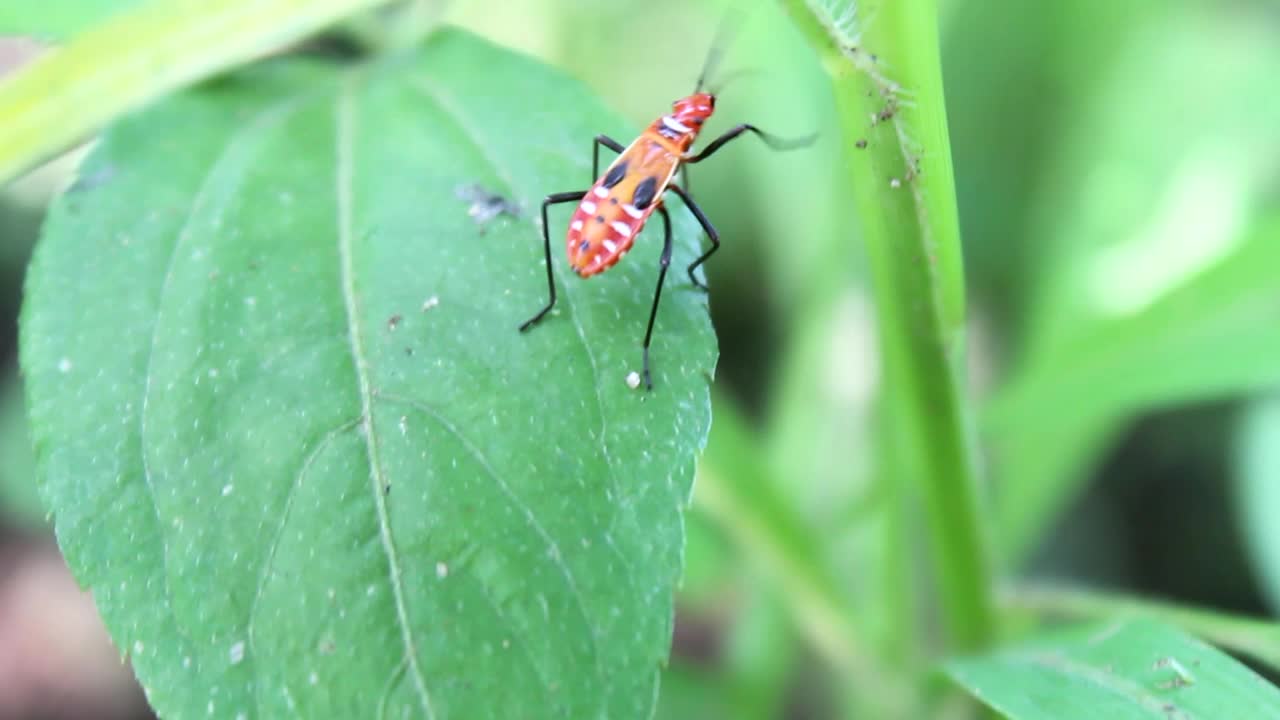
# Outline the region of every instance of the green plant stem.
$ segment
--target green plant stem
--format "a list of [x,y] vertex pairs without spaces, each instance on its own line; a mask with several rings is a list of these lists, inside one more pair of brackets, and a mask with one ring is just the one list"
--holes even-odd
[[[973,450],[970,413],[964,398],[963,277],[957,215],[942,90],[935,7],[933,0],[898,0],[852,4],[826,0],[780,0],[814,48],[831,77],[841,119],[841,145],[847,155],[875,290],[883,368],[885,434],[899,460],[894,467],[915,484],[913,493],[923,497],[927,514],[941,607],[950,649],[960,651],[981,649],[993,635],[992,563],[977,496],[977,466]],[[831,8],[848,4],[849,13],[835,20]]]
[[1075,587],[1040,584],[1027,584],[1010,587],[1001,593],[1000,603],[1006,610],[1075,619],[1112,619],[1124,616],[1145,616],[1174,625],[1234,652],[1246,654],[1280,670],[1280,623],[1243,617],[1181,605]]
[[383,0],[153,0],[135,9],[123,12],[48,53],[0,84],[0,184],[81,140],[117,116],[169,92],[288,45],[348,15],[387,2]]

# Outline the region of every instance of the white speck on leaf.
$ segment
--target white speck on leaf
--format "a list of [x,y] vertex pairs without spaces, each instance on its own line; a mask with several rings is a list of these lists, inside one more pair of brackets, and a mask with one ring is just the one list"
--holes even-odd
[[229,495],[233,492],[234,486],[231,484],[226,484],[222,489],[221,493],[224,497]]
[[376,588],[373,584],[367,587],[366,592],[367,596],[372,596],[376,593]]
[[207,372],[209,378],[217,378],[219,374],[219,370],[216,368],[209,368]]
[[447,564],[443,562],[436,562],[436,574],[438,579],[443,579],[447,577],[449,572],[449,569]]
[[66,374],[72,369],[73,365],[71,360],[66,357],[62,357],[58,363],[57,368],[60,373]]
[[184,668],[190,668],[192,661],[190,655],[183,658],[182,664]]
[[309,675],[308,680],[309,684],[314,686],[318,684],[318,676],[316,672],[312,671]]
[[439,297],[434,295],[429,298],[425,300],[422,306],[422,312],[426,312],[431,309],[435,307],[439,304]]
[[245,305],[249,307],[255,307],[257,302],[257,298],[253,296],[249,296],[244,299]]
[[144,644],[140,641],[135,641],[134,646],[134,654],[140,655],[144,653],[145,648]]
[[637,372],[633,371],[626,376],[626,384],[633,390],[638,388],[640,384],[640,376]]
[[245,651],[245,645],[243,640],[232,645],[229,652],[229,659],[231,664],[234,665],[238,664],[244,659]]

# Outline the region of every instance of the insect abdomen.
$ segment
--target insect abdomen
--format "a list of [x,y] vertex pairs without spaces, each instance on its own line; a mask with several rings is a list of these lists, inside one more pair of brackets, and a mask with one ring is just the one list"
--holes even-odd
[[648,214],[613,199],[602,184],[598,184],[585,196],[572,217],[566,239],[567,253],[573,269],[582,277],[587,277],[604,271],[616,263],[631,247]]
[[648,218],[660,203],[662,194],[678,163],[677,154],[662,142],[657,141],[646,134],[625,150],[583,198],[573,216],[566,239],[567,253],[571,265],[580,276],[587,277],[600,273],[612,266],[630,249]]

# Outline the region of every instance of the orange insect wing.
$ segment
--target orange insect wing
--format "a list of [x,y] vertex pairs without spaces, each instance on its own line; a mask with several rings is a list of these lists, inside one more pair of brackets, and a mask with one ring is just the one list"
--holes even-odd
[[648,218],[660,204],[662,195],[680,163],[680,154],[668,141],[647,131],[623,151],[586,194],[573,215],[566,237],[567,257],[575,272],[584,277],[600,273],[612,266],[628,251]]

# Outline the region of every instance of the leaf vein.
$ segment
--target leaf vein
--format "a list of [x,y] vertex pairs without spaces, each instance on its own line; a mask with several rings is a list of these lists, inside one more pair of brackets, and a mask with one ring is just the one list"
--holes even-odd
[[[391,402],[402,404],[420,412],[433,419],[455,438],[489,476],[504,496],[522,512],[528,524],[546,545],[554,565],[564,578],[566,585],[575,601],[591,634],[593,654],[598,677],[604,678],[605,674],[601,661],[601,632],[598,624],[594,622],[573,572],[564,559],[558,543],[539,521],[529,505],[517,495],[507,482],[499,475],[481,451],[461,431],[427,403],[405,396],[379,392],[376,397]],[[547,684],[548,693],[553,692]]]
[[[211,200],[216,183],[228,169],[238,167],[230,161],[245,142],[259,137],[261,133],[273,125],[284,120],[302,99],[298,94],[267,106],[230,133],[223,148],[214,158],[203,177],[175,238],[169,256],[156,300],[156,312],[147,349],[143,378],[144,384],[138,418],[139,457],[146,489],[161,537],[161,557],[164,589],[175,627],[183,638],[191,643],[191,637],[173,609],[173,591],[169,581],[169,563],[159,505],[156,501],[155,477],[148,454],[149,419],[156,350],[160,343],[165,298],[169,293],[182,250],[191,234],[193,221]],[[238,168],[242,177],[246,168],[242,163]]]
[[[360,419],[356,418],[326,432],[314,444],[305,457],[285,498],[285,503],[263,561],[255,594],[248,613],[247,634],[251,658],[257,659],[255,626],[260,602],[274,565],[276,553],[284,533],[297,492],[312,465],[330,443],[346,432],[360,424]],[[266,683],[260,681],[255,684],[259,707],[265,711],[266,706],[261,699]]]
[[421,705],[428,718],[435,717],[429,693],[419,664],[410,626],[399,558],[392,535],[386,501],[382,489],[386,483],[381,462],[372,404],[373,395],[367,355],[364,348],[352,258],[353,170],[353,136],[355,132],[355,111],[353,106],[354,78],[349,76],[342,84],[337,96],[336,119],[336,183],[338,226],[338,249],[343,298],[348,324],[348,338],[358,384],[361,404],[361,422],[370,469],[369,479],[378,519],[380,536],[388,562],[388,568],[395,609],[408,668],[413,677]]
[[[600,420],[600,436],[598,444],[608,469],[610,488],[615,502],[621,497],[620,486],[615,465],[608,447],[608,425],[601,388],[601,377],[598,363],[585,334],[585,330],[577,313],[571,291],[567,288],[559,295],[569,307],[569,317],[596,381],[593,385],[597,414]],[[476,149],[478,153],[506,185],[505,189],[508,194],[519,197],[519,193],[511,176],[502,166],[499,158],[491,154],[482,139],[478,137],[459,109],[427,78],[419,76],[410,85],[432,102],[445,114]],[[537,220],[533,219],[531,223],[541,231]],[[628,575],[632,574],[628,565]]]

